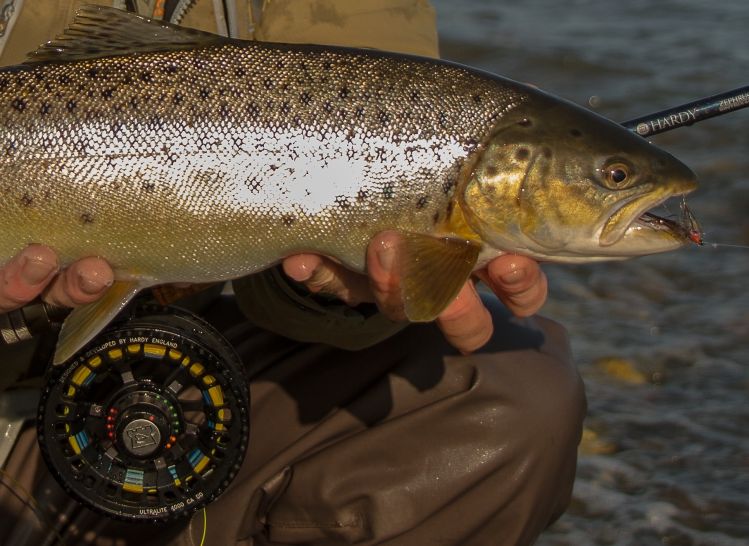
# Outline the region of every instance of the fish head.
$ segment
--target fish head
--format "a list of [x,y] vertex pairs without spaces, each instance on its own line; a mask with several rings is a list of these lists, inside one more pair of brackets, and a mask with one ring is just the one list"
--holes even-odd
[[529,90],[530,98],[500,121],[491,135],[478,149],[461,186],[458,197],[466,221],[484,242],[497,249],[525,254],[548,261],[577,262],[618,259],[673,250],[689,243],[691,239],[677,222],[647,212],[671,197],[682,195],[696,188],[695,174],[676,158],[622,127],[586,109],[535,90]]

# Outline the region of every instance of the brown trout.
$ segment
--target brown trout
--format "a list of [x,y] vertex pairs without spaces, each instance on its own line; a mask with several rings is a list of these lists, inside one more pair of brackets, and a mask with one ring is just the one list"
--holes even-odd
[[141,289],[162,283],[228,280],[262,270],[297,252],[315,252],[333,257],[353,270],[364,271],[367,242],[379,231],[396,230],[403,234],[403,295],[410,320],[431,320],[450,302],[472,271],[503,252],[520,253],[543,260],[570,262],[616,259],[675,249],[690,241],[674,222],[656,222],[648,210],[668,198],[695,189],[695,175],[675,158],[600,116],[534,88],[453,63],[369,50],[237,41],[148,20],[109,8],[84,7],[64,34],[31,54],[26,64],[0,69],[0,179],[2,206],[0,260],[7,260],[29,243],[44,243],[58,251],[62,265],[91,254],[107,259],[116,272],[116,283],[99,302],[74,310],[63,326],[54,362],[62,363],[94,336]]

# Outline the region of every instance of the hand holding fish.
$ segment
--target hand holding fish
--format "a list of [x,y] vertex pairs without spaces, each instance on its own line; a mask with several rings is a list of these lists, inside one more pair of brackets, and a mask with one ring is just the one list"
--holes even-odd
[[[331,260],[315,254],[301,254],[289,257],[283,263],[284,272],[293,279],[303,283],[311,291],[332,294],[351,305],[356,305],[363,302],[374,302],[383,313],[393,320],[405,320],[405,315],[399,276],[395,265],[398,259],[397,251],[399,242],[397,233],[391,231],[378,234],[370,243],[367,254],[367,267],[368,277],[351,271]],[[545,302],[547,293],[547,279],[535,260],[526,257],[508,254],[497,257],[476,273],[516,316],[529,316],[536,312]],[[488,341],[493,331],[491,316],[483,304],[474,286],[470,279],[462,288],[457,298],[437,317],[436,322],[449,342],[461,352],[468,353],[478,349]]]
[[57,306],[74,307],[92,302],[98,299],[113,282],[113,272],[104,260],[93,257],[82,258],[61,271],[57,256],[49,247],[33,244],[25,248],[0,269],[0,312],[6,312],[22,306],[42,295],[44,300]]

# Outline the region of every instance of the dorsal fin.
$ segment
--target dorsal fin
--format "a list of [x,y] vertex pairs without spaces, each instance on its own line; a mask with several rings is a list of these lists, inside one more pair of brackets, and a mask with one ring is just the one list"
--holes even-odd
[[27,56],[27,63],[54,61],[70,61],[131,54],[139,52],[168,51],[223,44],[229,42],[227,38],[209,33],[187,28],[157,20],[153,20],[107,6],[87,5],[78,10],[74,19],[64,32],[51,41],[44,44]]

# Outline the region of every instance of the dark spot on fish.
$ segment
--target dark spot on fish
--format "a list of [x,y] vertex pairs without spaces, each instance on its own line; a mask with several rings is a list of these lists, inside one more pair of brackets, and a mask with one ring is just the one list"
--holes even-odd
[[222,103],[219,108],[219,116],[223,119],[227,119],[230,115],[230,109],[227,103]]
[[428,197],[424,196],[422,196],[417,200],[416,207],[418,210],[422,209],[427,205],[428,201]]
[[335,201],[336,204],[340,207],[344,209],[349,208],[350,204],[347,197],[343,196],[336,196]]
[[258,114],[260,110],[257,104],[253,102],[251,102],[247,104],[246,109],[248,113],[252,116],[256,116]]
[[578,138],[582,136],[582,132],[579,130],[574,128],[570,130],[570,135],[574,137]]
[[384,199],[390,199],[394,197],[394,185],[392,182],[387,182],[383,187],[383,191],[382,191]]
[[7,78],[0,78],[0,91],[3,91],[8,87],[9,81]]
[[135,109],[139,106],[139,102],[137,97],[132,97],[130,101],[130,106],[134,109]]
[[516,150],[514,156],[517,161],[523,161],[527,160],[530,156],[530,152],[529,148],[521,147]]
[[357,107],[355,111],[355,114],[356,118],[360,120],[364,118],[364,108],[362,107]]
[[329,101],[325,101],[323,105],[324,110],[328,113],[332,112],[333,108],[331,102]]
[[281,69],[285,68],[284,67],[284,64],[282,60],[278,60],[276,64],[276,68]]
[[7,143],[6,147],[5,152],[6,150],[6,155],[12,155],[17,149],[17,145],[15,141],[11,140]]
[[148,83],[152,81],[153,77],[152,78],[152,73],[149,71],[145,71],[140,74],[140,78],[142,82]]
[[442,189],[444,194],[447,195],[450,193],[454,185],[454,181],[444,181],[442,184]]
[[300,100],[304,105],[308,105],[311,101],[312,98],[309,92],[305,91],[300,94]]
[[286,214],[282,216],[282,222],[284,226],[289,227],[293,226],[296,221],[296,217],[294,215],[290,214]]
[[454,202],[451,200],[450,202],[449,200],[446,210],[446,217],[449,218],[451,217],[453,210],[454,206]]
[[204,87],[205,88],[202,88],[199,95],[202,100],[205,100],[209,98],[210,94],[210,90]]
[[541,152],[543,157],[546,159],[550,159],[552,156],[552,152],[551,148],[547,147],[543,147]]
[[288,101],[284,101],[279,108],[280,110],[283,114],[287,114],[290,112],[291,108],[290,109],[290,104]]
[[174,105],[178,105],[182,103],[184,99],[183,95],[180,92],[176,91],[172,97],[172,101]]
[[293,121],[293,125],[297,128],[301,127],[303,124],[301,117],[297,115],[298,116],[294,116]]
[[64,74],[59,76],[58,81],[61,84],[66,85],[64,84],[69,84],[71,81],[70,77],[67,75]]
[[30,207],[33,203],[33,199],[26,191],[21,198],[21,204],[25,207]]
[[245,69],[241,67],[237,67],[235,70],[235,76],[238,77],[243,77],[246,75],[246,71]]
[[369,195],[368,191],[363,189],[360,189],[357,193],[356,199],[360,202],[365,200],[368,199]]
[[112,124],[111,123],[110,129],[113,135],[116,136],[122,129],[124,125],[122,122],[116,122]]
[[99,72],[98,68],[94,67],[92,67],[86,72],[89,78],[96,78],[99,73]]
[[92,214],[87,212],[80,215],[80,220],[82,224],[86,225],[91,224],[94,222],[94,218]]
[[147,193],[152,193],[155,191],[156,187],[155,183],[151,182],[143,182],[142,187],[143,191]]
[[235,136],[233,139],[233,143],[236,148],[240,148],[243,146],[244,142],[243,138],[238,136]]
[[23,112],[25,109],[27,105],[26,101],[22,98],[19,97],[14,99],[11,103],[11,105],[15,110],[19,112]]
[[349,93],[349,89],[345,86],[339,89],[339,96],[341,99],[345,99],[348,97]]
[[526,118],[518,122],[518,125],[522,126],[520,127],[525,127],[527,128],[532,126],[533,124],[533,122],[529,119]]
[[40,82],[44,80],[45,78],[45,76],[43,72],[38,71],[35,73],[35,77],[38,82]]
[[473,138],[471,138],[466,141],[464,148],[465,151],[470,152],[474,150],[478,147],[479,141]]
[[418,90],[413,90],[410,95],[411,101],[415,102],[419,100],[420,98],[420,94]]
[[172,74],[177,72],[178,70],[178,66],[174,64],[169,64],[164,68],[164,72],[167,73]]
[[485,170],[486,175],[491,178],[492,178],[496,177],[498,173],[498,168],[494,165],[488,165]]
[[108,88],[101,91],[101,97],[105,99],[111,99],[113,95],[115,89],[111,87]]
[[382,110],[381,109],[378,113],[378,119],[381,125],[384,126],[388,125],[390,121],[390,116],[386,111]]
[[269,169],[274,172],[280,168],[278,165],[272,164],[270,166],[269,164]]
[[251,191],[256,192],[262,187],[262,181],[256,177],[253,177],[252,179],[248,181],[248,186]]
[[162,152],[168,155],[170,150],[170,149],[167,144],[164,144],[161,149]]
[[128,85],[132,84],[133,80],[131,75],[130,74],[126,74],[123,79],[123,83],[126,85]]
[[264,84],[265,88],[269,90],[273,88],[274,87],[274,83],[272,79],[271,78],[267,78],[264,80]]
[[323,62],[323,69],[326,70],[330,70],[332,66],[332,64],[330,61],[327,61]]
[[447,127],[447,116],[444,112],[440,112],[438,116],[438,121],[441,128],[446,129]]
[[481,103],[482,99],[481,95],[479,94],[474,94],[472,97],[474,103],[479,104]]
[[440,218],[440,214],[438,210],[437,212],[435,212],[432,218],[433,224],[435,225],[439,222]]

